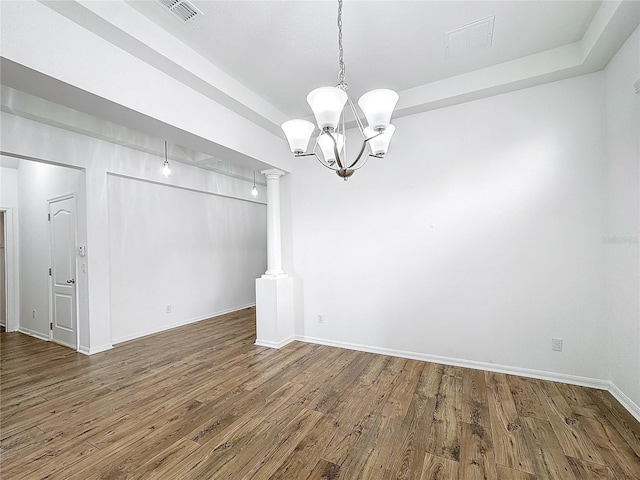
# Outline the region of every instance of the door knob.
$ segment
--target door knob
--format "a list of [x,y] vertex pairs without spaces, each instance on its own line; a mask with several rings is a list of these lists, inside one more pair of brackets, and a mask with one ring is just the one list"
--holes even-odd
[[66,283],[71,284],[75,284],[75,279],[69,279],[71,280],[67,280]]

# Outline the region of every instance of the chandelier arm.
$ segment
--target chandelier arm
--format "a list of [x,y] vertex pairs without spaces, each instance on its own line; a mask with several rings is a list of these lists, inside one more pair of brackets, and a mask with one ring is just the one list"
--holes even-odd
[[[344,107],[340,118],[341,126],[341,130],[344,138],[342,151],[346,162],[347,160],[348,162],[348,145],[346,133],[345,118],[345,116]],[[347,93],[347,100],[349,100],[349,97]],[[339,130],[338,133],[339,135]]]
[[295,156],[296,158],[301,157],[308,157],[312,156],[316,158],[322,165],[331,170],[336,171],[337,169],[332,167],[320,158],[315,151],[314,152],[308,153],[296,154]]
[[361,121],[356,108],[349,96],[347,96],[347,100],[355,120],[360,131],[363,137],[365,137],[364,128],[364,126]]
[[314,152],[305,156],[315,156],[319,163],[324,166],[324,167],[333,171],[337,171],[338,169],[331,166],[324,161]]
[[358,170],[364,166],[367,162],[369,157],[376,157],[373,155],[369,154],[365,156],[363,161],[356,167],[352,168],[352,169],[354,172]]
[[373,139],[383,134],[384,132],[384,130],[378,132],[374,135],[370,137],[366,138],[365,138],[364,142],[368,142]]
[[330,132],[325,132],[329,135],[333,142],[333,147],[336,160],[337,165],[338,163],[339,169],[343,169],[343,167],[338,150],[337,140],[336,139]]
[[367,147],[367,140],[365,140],[362,144],[362,146],[358,155],[355,160],[348,168],[351,169],[357,164],[362,157],[366,147]]
[[[368,142],[373,139],[383,134],[385,132],[380,132],[375,135],[371,137],[367,138],[363,141],[361,149],[355,161],[347,168],[352,169],[358,163],[362,156],[366,147],[368,146]],[[377,156],[371,153],[367,156],[373,156],[377,158],[379,158]]]

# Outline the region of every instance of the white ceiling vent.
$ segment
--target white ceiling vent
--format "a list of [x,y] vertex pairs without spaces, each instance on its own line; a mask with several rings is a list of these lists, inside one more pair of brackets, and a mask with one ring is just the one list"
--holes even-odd
[[456,57],[473,51],[490,47],[492,43],[495,16],[491,16],[445,33],[445,45],[448,57]]
[[193,4],[186,0],[156,0],[161,4],[172,12],[176,16],[183,21],[186,22],[191,20],[198,15],[202,15],[202,12],[193,5]]

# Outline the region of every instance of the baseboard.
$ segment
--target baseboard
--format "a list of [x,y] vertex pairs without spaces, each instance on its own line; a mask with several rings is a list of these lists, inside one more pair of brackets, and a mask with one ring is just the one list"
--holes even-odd
[[617,401],[640,423],[640,407],[634,402],[612,382],[610,382],[610,386],[608,390]]
[[296,336],[295,340],[311,343],[392,356],[424,361],[447,365],[483,370],[494,372],[552,381],[605,390],[609,390],[611,385],[610,381],[579,376],[523,368],[497,364],[473,361],[414,352],[362,345],[304,336]]
[[121,337],[113,338],[111,340],[111,344],[114,345],[139,338],[150,335],[162,332],[212,318],[218,316],[230,313],[255,306],[255,302],[247,305],[240,306],[194,318],[184,320],[145,331]]
[[28,328],[21,326],[18,329],[19,332],[45,341],[50,341],[49,336],[32,330]]
[[[112,349],[114,347],[110,344],[108,344],[93,348],[89,348],[81,346],[77,349],[78,352],[87,355],[91,355]],[[18,332],[37,338],[44,341],[50,341],[49,337],[38,332],[32,330],[28,328],[20,326]],[[62,345],[71,348],[75,348],[71,346],[58,343],[58,345]]]
[[[260,346],[277,349],[281,348],[297,339],[293,336],[291,336],[286,339],[279,342],[273,342],[265,340],[256,339],[255,345]],[[308,342],[311,343],[313,342]]]
[[83,354],[86,355],[92,355],[103,352],[107,351],[113,348],[113,344],[106,344],[98,347],[90,348],[89,348],[82,346],[78,347],[78,352]]

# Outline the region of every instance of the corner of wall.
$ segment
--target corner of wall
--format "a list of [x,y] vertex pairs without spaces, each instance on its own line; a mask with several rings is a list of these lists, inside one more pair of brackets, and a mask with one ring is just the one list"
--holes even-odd
[[617,401],[640,423],[640,406],[631,399],[621,390],[612,382],[611,382],[608,390]]

